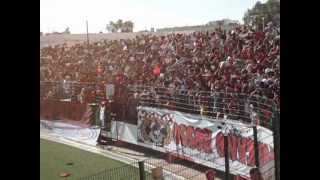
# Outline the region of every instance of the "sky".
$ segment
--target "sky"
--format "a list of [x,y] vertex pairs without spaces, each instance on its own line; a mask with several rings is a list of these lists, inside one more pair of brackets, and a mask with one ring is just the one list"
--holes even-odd
[[[209,21],[220,20],[226,18],[240,21],[242,24],[242,19],[245,12],[254,5],[257,0],[40,0],[40,31],[43,32],[54,32],[52,31],[62,32],[69,26],[71,33],[86,33],[86,20],[88,20],[89,33],[106,32],[106,25],[111,21],[117,21],[118,19],[131,20],[134,24],[134,31],[146,30],[150,30],[151,27],[157,28],[192,25],[199,25],[208,23]],[[262,0],[259,2],[264,2],[267,0]]]

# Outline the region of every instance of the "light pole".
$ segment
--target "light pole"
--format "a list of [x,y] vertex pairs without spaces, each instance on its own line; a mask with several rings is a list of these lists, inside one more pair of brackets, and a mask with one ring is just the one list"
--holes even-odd
[[262,20],[263,30],[264,32],[265,26],[265,17],[262,17]]
[[86,20],[86,25],[87,39],[87,43],[89,46],[89,39],[88,26],[88,20]]

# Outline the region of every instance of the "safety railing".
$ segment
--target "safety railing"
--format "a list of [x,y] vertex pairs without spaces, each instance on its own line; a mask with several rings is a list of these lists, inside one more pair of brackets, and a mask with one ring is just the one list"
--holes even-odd
[[132,162],[134,163],[127,164],[123,166],[105,170],[85,177],[80,178],[77,180],[130,180],[140,180],[139,167],[139,162],[137,161]]
[[[206,117],[209,119],[227,119],[239,121],[252,125],[258,124],[273,130],[273,134],[274,150],[275,151],[274,158],[275,162],[263,171],[265,177],[273,178],[278,175],[279,169],[279,150],[280,136],[279,132],[280,110],[277,105],[271,100],[263,97],[240,94],[229,92],[220,92],[196,91],[158,87],[133,85],[121,88],[125,88],[124,92],[128,94],[126,97],[134,98],[138,101],[138,105],[149,107],[162,108],[191,114],[200,115],[197,117]],[[106,93],[104,85],[92,83],[50,82],[40,82],[41,99],[65,101],[67,99],[71,101],[81,101],[80,95],[82,91],[96,92],[92,98],[84,98],[83,103],[86,104],[91,101],[100,102],[97,98],[98,94],[102,96]],[[151,159],[145,161],[146,172],[150,173],[151,168],[160,166],[166,171],[171,171],[164,176],[177,176],[182,175],[189,180],[203,175],[202,171],[191,172],[186,168],[182,168],[178,165],[180,160],[174,162],[174,163],[162,160],[155,160]],[[85,180],[96,179],[139,179],[137,165],[124,166],[121,170],[107,170],[92,176],[83,178]],[[262,150],[259,154],[259,158],[263,162],[264,155]],[[201,165],[197,164],[194,168]],[[149,173],[146,177],[150,177]],[[121,178],[120,175],[125,175]],[[257,139],[261,141],[264,139]],[[196,156],[194,153],[192,156]]]
[[[277,104],[272,100],[265,97],[229,92],[207,91],[198,91],[181,89],[136,85],[129,85],[126,87],[116,88],[116,92],[123,92],[127,94],[118,94],[119,97],[113,97],[117,99],[129,98],[135,96],[141,106],[145,106],[168,109],[202,116],[214,119],[229,119],[251,124],[257,124],[270,129],[272,128],[272,118],[276,108],[278,114],[280,111]],[[40,99],[42,100],[46,99],[64,101],[87,103],[97,103],[106,98],[106,88],[104,84],[88,83],[66,82],[40,82]],[[126,103],[125,101],[120,103]]]
[[263,97],[246,95],[246,94],[227,92],[204,91],[178,90],[160,87],[140,86],[130,86],[128,87],[130,94],[136,94],[139,100],[140,105],[159,108],[164,108],[192,114],[195,114],[214,119],[228,119],[240,121],[244,123],[257,124],[271,129],[272,125],[272,117],[276,104],[271,100]]

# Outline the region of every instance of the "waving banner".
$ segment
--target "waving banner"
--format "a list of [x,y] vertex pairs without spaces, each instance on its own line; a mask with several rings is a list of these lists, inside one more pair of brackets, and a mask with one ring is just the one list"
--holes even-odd
[[[255,159],[253,133],[252,128],[247,125],[231,120],[221,121],[216,121],[204,117],[182,113],[175,111],[145,107],[138,107],[138,119],[137,134],[138,142],[147,145],[151,145],[155,149],[173,153],[195,162],[224,171],[224,137],[221,128],[223,122],[232,129],[228,136],[229,143],[230,172],[237,175],[249,176],[249,170],[255,166]],[[272,169],[274,156],[273,151],[273,139],[271,130],[261,127],[257,127],[259,148],[260,162],[261,170],[266,169],[270,171],[270,165]]]

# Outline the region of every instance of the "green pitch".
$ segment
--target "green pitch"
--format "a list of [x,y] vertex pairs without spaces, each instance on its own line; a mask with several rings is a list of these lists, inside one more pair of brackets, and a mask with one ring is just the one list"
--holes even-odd
[[[40,140],[40,180],[55,180],[64,179],[63,177],[59,177],[61,173],[70,173],[71,175],[66,179],[78,179],[81,177],[85,177],[102,171],[106,169],[117,167],[125,166],[125,164],[105,157],[100,155],[78,149],[70,146],[41,139]],[[138,168],[131,167],[130,170],[133,175],[139,172]],[[115,179],[122,179],[122,177],[112,178]]]

